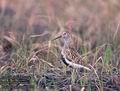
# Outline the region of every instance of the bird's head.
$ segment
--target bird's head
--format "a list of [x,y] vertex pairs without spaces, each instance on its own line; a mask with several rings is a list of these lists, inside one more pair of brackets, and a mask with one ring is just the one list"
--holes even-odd
[[70,33],[68,32],[62,32],[62,33],[58,35],[58,36],[53,39],[53,40],[60,39],[65,43],[69,43],[71,40]]

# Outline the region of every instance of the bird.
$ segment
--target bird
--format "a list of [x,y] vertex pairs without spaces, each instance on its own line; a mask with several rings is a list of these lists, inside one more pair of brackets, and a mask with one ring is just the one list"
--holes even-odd
[[51,40],[61,39],[63,41],[63,45],[61,49],[61,59],[63,63],[67,66],[69,66],[75,68],[82,68],[87,70],[90,71],[91,69],[85,66],[81,65],[82,61],[83,61],[81,55],[76,51],[78,50],[76,50],[73,48],[72,48],[71,44],[73,44],[74,40],[73,40],[71,35],[70,32],[69,32],[63,31],[65,32],[61,32],[63,33],[59,35],[53,39]]

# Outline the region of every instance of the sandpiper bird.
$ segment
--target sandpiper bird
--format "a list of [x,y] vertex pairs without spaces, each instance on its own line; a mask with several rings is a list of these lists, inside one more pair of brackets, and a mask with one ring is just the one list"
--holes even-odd
[[52,40],[55,40],[61,38],[62,39],[64,44],[63,45],[61,51],[61,59],[65,65],[70,66],[74,68],[83,68],[90,71],[91,70],[87,67],[82,65],[81,66],[82,58],[78,52],[74,50],[75,49],[70,46],[70,44],[73,43],[71,42],[75,40],[72,40],[72,38],[69,32],[63,32],[62,34]]

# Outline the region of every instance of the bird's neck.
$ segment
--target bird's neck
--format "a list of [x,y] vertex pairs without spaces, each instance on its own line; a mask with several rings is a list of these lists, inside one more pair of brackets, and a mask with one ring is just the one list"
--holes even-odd
[[65,55],[65,51],[70,48],[69,47],[69,46],[66,42],[62,48],[61,54],[64,55]]
[[63,48],[64,50],[69,48],[70,43],[69,42],[65,42],[63,46]]

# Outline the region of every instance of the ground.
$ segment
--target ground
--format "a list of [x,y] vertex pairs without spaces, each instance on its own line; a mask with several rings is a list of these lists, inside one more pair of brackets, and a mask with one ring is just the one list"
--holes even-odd
[[[112,0],[106,1],[102,1],[90,0],[92,1],[84,0],[59,0],[61,1],[53,0],[13,0],[9,1],[5,0],[1,0],[0,3],[0,91],[8,90],[9,91],[19,90],[26,91],[120,91],[120,54],[119,50],[120,44],[120,33],[119,22],[120,16],[119,12],[120,8],[119,4],[119,0],[114,1]],[[66,67],[61,61],[61,54],[60,56],[61,47],[63,44],[60,39],[54,41],[50,41],[64,31],[67,31],[71,33],[74,38],[74,45],[72,45],[76,50],[80,54],[84,61],[82,64],[89,67],[92,71],[87,71],[83,69],[75,69],[71,67]]]

